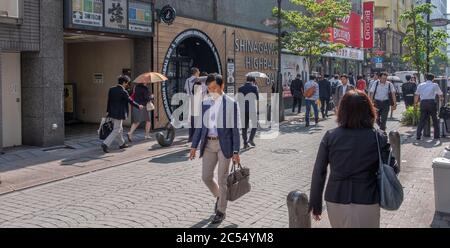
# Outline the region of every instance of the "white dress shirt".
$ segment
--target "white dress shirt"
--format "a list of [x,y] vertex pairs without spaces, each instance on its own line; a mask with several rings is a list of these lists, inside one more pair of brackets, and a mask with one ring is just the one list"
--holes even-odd
[[426,82],[419,84],[419,85],[415,94],[420,96],[420,100],[435,100],[437,94],[438,95],[440,96],[444,94],[443,93],[438,85],[439,84],[434,83],[431,81],[426,81]]
[[223,112],[221,111],[220,110],[222,105],[223,97],[222,95],[217,98],[218,99],[212,100],[212,105],[209,110],[209,122],[207,126],[208,128],[208,137],[218,137],[218,130],[217,132],[218,122],[217,124],[219,114]]

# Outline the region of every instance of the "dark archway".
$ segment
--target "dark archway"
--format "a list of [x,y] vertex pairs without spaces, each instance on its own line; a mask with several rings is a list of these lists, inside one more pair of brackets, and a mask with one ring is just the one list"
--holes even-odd
[[170,119],[173,111],[177,106],[171,106],[171,100],[173,95],[177,93],[184,92],[184,87],[186,79],[190,77],[190,68],[195,67],[199,68],[201,72],[215,73],[221,73],[221,65],[219,56],[216,48],[207,35],[198,30],[187,30],[176,37],[172,43],[165,57],[162,73],[166,75],[170,79],[163,83],[162,89],[163,101],[166,112]]

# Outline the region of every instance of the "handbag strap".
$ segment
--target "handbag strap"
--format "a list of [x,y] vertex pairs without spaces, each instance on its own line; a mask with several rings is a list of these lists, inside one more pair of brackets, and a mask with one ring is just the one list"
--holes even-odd
[[383,163],[381,153],[380,143],[379,140],[378,133],[375,129],[374,131],[375,135],[377,144],[377,148],[379,160],[379,165],[380,169]]

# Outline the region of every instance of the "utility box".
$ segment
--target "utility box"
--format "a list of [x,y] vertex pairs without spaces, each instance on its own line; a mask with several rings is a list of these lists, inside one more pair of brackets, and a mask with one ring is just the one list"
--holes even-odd
[[450,214],[450,190],[449,192],[450,186],[450,159],[444,158],[437,158],[433,160],[434,187],[435,191],[435,208],[437,212],[445,213]]

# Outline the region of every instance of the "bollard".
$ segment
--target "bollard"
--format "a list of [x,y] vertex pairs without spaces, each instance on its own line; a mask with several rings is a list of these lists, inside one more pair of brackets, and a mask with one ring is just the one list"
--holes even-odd
[[448,194],[448,190],[450,187],[450,160],[445,158],[437,158],[433,160],[433,166],[435,201],[435,208],[436,212],[444,213],[446,214],[450,214],[450,194]]
[[164,147],[168,147],[172,145],[175,137],[175,130],[174,126],[170,123],[168,123],[165,128],[167,132],[167,134],[165,135],[161,132],[157,133],[156,136],[156,137],[158,144]]
[[389,142],[392,148],[393,154],[397,161],[398,167],[401,171],[401,146],[400,133],[397,131],[392,131],[390,132],[389,133]]
[[289,217],[289,228],[311,228],[311,215],[309,212],[309,203],[307,195],[298,191],[293,191],[288,194],[287,198],[287,202]]

